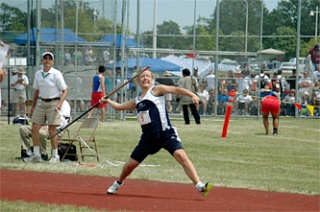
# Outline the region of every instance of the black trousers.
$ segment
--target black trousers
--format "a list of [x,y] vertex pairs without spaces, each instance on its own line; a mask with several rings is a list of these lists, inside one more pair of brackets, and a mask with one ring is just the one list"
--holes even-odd
[[200,117],[195,105],[196,104],[190,104],[188,105],[182,105],[183,111],[183,113],[185,124],[190,124],[189,114],[188,107],[190,107],[191,112],[195,120],[196,125],[197,124],[200,124]]

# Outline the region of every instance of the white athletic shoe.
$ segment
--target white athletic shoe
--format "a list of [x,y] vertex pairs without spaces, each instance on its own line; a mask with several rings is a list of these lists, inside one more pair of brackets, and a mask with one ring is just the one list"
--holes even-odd
[[212,188],[213,186],[213,184],[209,182],[205,183],[207,184],[203,184],[203,185],[198,187],[197,185],[197,189],[202,195],[202,196],[206,197]]
[[60,157],[58,154],[56,157],[52,156],[51,157],[49,161],[49,163],[59,163],[60,161]]
[[120,185],[117,181],[117,180],[112,184],[113,185],[109,187],[107,191],[108,194],[115,194],[119,188],[123,185],[123,181]]
[[23,158],[23,161],[29,163],[42,162],[41,156],[37,155],[33,154],[35,155],[31,155],[30,157]]

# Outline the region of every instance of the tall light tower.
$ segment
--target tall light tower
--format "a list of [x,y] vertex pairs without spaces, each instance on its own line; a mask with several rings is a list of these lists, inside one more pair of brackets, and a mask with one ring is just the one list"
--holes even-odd
[[315,39],[317,43],[318,30],[317,26],[318,28],[318,15],[320,12],[319,13],[319,8],[320,7],[316,6],[316,11],[311,10],[310,12],[310,16],[314,16],[315,15],[316,16],[315,27]]
[[245,57],[247,57],[247,53],[248,41],[248,4],[247,0],[245,0],[246,6],[246,28],[245,43],[245,53],[246,53]]
[[157,2],[158,1],[154,0],[154,17],[153,22],[154,20],[153,27],[153,58],[156,58],[157,52],[156,53],[157,45]]

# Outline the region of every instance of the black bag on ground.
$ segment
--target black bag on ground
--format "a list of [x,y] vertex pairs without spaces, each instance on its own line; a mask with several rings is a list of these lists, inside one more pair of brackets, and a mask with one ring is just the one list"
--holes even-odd
[[[73,161],[77,161],[78,159],[77,153],[76,146],[72,144],[68,151],[68,153],[64,159],[67,159]],[[59,143],[58,146],[58,153],[60,157],[61,160],[64,155],[69,145],[70,144],[63,143]]]
[[15,117],[13,120],[13,124],[28,125],[29,125],[28,120],[26,117]]

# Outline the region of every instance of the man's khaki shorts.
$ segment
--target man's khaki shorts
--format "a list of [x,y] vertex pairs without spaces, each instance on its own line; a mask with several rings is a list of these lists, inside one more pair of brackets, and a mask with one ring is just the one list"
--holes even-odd
[[15,103],[22,103],[26,102],[26,93],[25,89],[21,90],[14,90],[13,95],[13,97],[12,102]]
[[32,116],[32,122],[41,125],[45,125],[46,121],[48,121],[48,125],[53,125],[60,126],[61,124],[60,114],[56,110],[56,104],[57,104],[59,100],[52,101],[50,102],[44,102],[43,100],[39,106],[39,100],[38,98],[37,103],[34,112]]

